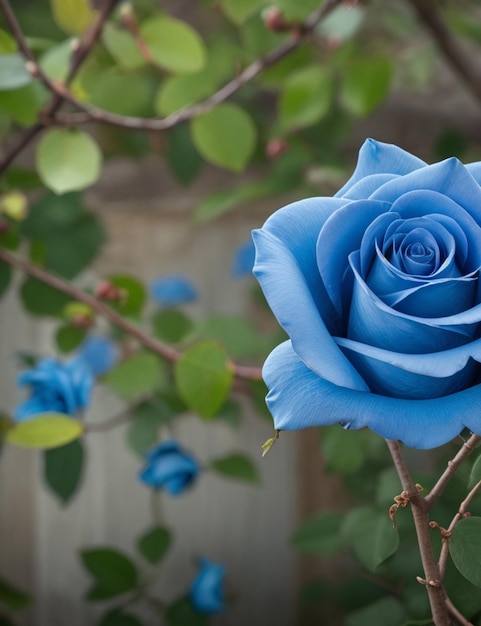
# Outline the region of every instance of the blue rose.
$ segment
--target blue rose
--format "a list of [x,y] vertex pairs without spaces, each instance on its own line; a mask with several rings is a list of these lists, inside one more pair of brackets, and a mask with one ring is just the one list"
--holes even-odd
[[194,483],[200,471],[200,467],[197,461],[189,454],[180,448],[178,444],[174,441],[165,441],[158,445],[147,455],[146,464],[140,475],[141,481],[148,485],[157,489],[165,488],[170,494],[174,496],[179,495]]
[[176,275],[169,275],[154,279],[149,286],[149,291],[154,302],[163,307],[170,307],[183,305],[193,302],[198,299],[198,293],[196,288],[192,282],[182,276]]
[[45,358],[38,361],[34,368],[19,375],[17,381],[20,386],[26,386],[30,388],[30,397],[25,401],[17,406],[14,412],[14,420],[23,421],[31,418],[38,414],[48,412],[57,412],[74,416],[78,411],[87,407],[89,403],[94,381],[90,369],[82,359],[77,358],[67,363],[63,363],[49,358]]
[[398,147],[369,140],[362,147],[354,175],[333,198],[311,198],[288,205],[271,216],[262,228],[253,233],[256,250],[255,274],[276,317],[291,339],[277,347],[266,360],[263,372],[269,391],[267,402],[279,430],[340,423],[347,428],[368,427],[385,438],[399,440],[414,448],[435,448],[457,436],[465,427],[481,435],[481,283],[478,276],[481,265],[481,162],[464,166],[455,157],[430,166]]
[[224,610],[226,606],[224,596],[223,582],[225,575],[225,568],[223,565],[215,564],[204,558],[199,558],[199,571],[192,584],[189,593],[190,601],[197,612],[205,614],[214,614]]
[[78,354],[89,367],[94,376],[99,376],[106,373],[113,368],[119,356],[119,350],[115,342],[106,337],[94,335],[89,335],[79,348]]

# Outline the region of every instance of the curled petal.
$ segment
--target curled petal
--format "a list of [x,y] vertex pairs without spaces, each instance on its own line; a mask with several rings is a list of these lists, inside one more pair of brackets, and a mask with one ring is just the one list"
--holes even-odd
[[317,376],[304,365],[293,350],[290,342],[285,342],[276,348],[267,359],[264,368],[264,377],[269,389],[267,403],[274,417],[275,428],[282,430],[295,430],[315,426],[329,425],[338,422],[355,429],[367,427],[387,439],[400,440],[413,448],[428,449],[442,445],[455,437],[466,427],[477,434],[481,434],[481,385],[476,385],[468,389],[445,397],[423,400],[410,400],[388,397],[339,387]]
[[354,185],[359,182],[365,180],[373,175],[384,175],[389,174],[399,176],[405,175],[417,169],[425,167],[426,163],[395,145],[383,143],[372,139],[367,139],[364,143],[360,150],[356,168],[352,176],[349,180],[339,191],[336,195],[338,197],[366,198],[366,195],[350,194]]

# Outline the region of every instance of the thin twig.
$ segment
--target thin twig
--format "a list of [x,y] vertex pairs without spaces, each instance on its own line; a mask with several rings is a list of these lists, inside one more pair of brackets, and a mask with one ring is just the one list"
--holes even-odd
[[445,602],[448,610],[451,616],[458,622],[459,626],[475,626],[464,617],[454,605],[450,599],[446,597]]
[[444,577],[446,570],[446,565],[449,552],[449,539],[457,523],[466,516],[470,504],[475,495],[481,490],[481,479],[470,491],[466,497],[461,503],[457,513],[452,520],[450,524],[443,534],[442,546],[438,564],[439,571],[441,576]]
[[430,528],[428,524],[428,510],[425,500],[420,494],[413,481],[404,460],[399,441],[386,440],[389,449],[403,488],[410,502],[417,535],[419,548],[425,575],[425,580],[420,580],[426,587],[430,603],[433,621],[436,626],[450,626],[450,620],[445,600],[445,595],[437,565],[434,558],[430,538]]
[[[85,304],[134,338],[147,348],[166,359],[172,362],[178,361],[182,355],[180,351],[152,337],[133,324],[101,301],[80,289],[71,283],[19,257],[0,247],[0,259],[72,298]],[[251,380],[262,380],[261,368],[256,367],[244,366],[229,362],[232,372],[237,378]]]
[[[0,0],[0,10],[21,52],[27,61],[27,66],[34,76],[38,77],[49,88],[53,95],[51,100],[39,114],[38,121],[24,131],[18,140],[8,151],[0,162],[0,174],[6,169],[23,149],[27,147],[37,134],[49,125],[64,101],[64,93],[68,91],[65,86],[53,88],[55,84],[43,71],[37,63],[34,55],[27,43],[17,19],[8,0]],[[70,84],[99,37],[105,22],[120,0],[107,0],[103,5],[72,55],[71,61],[65,85]]]
[[439,13],[438,8],[439,3],[437,3],[432,0],[407,0],[414,8],[420,20],[430,32],[439,49],[444,56],[446,60],[461,79],[477,101],[481,103],[481,72],[478,65],[473,61],[474,57],[468,54],[453,35]]
[[192,118],[209,111],[217,105],[227,100],[243,86],[255,78],[266,69],[272,66],[296,50],[317,25],[337,6],[341,3],[341,0],[328,0],[309,16],[292,37],[279,47],[253,62],[237,76],[212,95],[203,101],[175,112],[162,119],[153,119],[119,115],[109,112],[77,99],[73,94],[62,86],[40,76],[49,89],[60,95],[67,101],[82,111],[81,113],[58,113],[52,117],[51,123],[65,125],[77,124],[94,121],[133,130],[160,131],[174,127]]
[[440,477],[431,491],[425,498],[428,508],[431,508],[434,503],[442,494],[448,482],[461,464],[474,450],[481,439],[480,435],[472,434],[455,456],[452,460],[448,461],[447,468]]

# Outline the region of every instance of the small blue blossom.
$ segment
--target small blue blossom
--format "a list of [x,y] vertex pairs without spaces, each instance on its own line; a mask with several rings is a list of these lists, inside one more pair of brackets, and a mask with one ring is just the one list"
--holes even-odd
[[139,476],[141,481],[147,485],[157,489],[163,488],[173,496],[179,495],[194,483],[200,471],[200,467],[197,461],[189,454],[180,448],[176,441],[170,440],[161,443],[157,446],[147,455],[146,464]]
[[103,374],[110,370],[116,363],[118,356],[118,348],[116,344],[108,338],[94,335],[90,335],[82,344],[78,351],[79,356],[86,362],[94,376],[98,376]]
[[20,374],[17,379],[18,385],[30,387],[30,397],[15,408],[14,417],[16,421],[25,421],[40,413],[51,412],[57,412],[71,415],[75,415],[78,410],[86,408],[89,404],[94,381],[93,377],[88,366],[81,358],[77,358],[67,363],[63,363],[49,358],[44,358],[39,361],[34,368]]
[[154,279],[150,284],[149,289],[151,297],[158,305],[166,307],[186,304],[197,300],[198,296],[197,290],[193,283],[184,277],[179,275],[171,275]]
[[195,610],[200,613],[207,614],[213,614],[218,613],[226,608],[224,596],[223,582],[225,575],[226,568],[222,565],[213,563],[202,557],[199,560],[199,571],[192,584],[189,591],[189,598]]
[[231,274],[233,278],[243,278],[252,275],[252,272],[255,260],[255,247],[251,238],[242,245],[242,246],[238,248],[234,256],[231,269]]

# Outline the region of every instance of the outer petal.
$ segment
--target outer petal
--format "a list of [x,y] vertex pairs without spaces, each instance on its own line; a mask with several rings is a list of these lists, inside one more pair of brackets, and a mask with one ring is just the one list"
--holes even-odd
[[[255,274],[263,289],[265,295],[280,324],[291,338],[296,351],[315,372],[340,385],[363,390],[368,390],[367,385],[336,345],[329,330],[324,323],[316,303],[316,293],[310,289],[305,277],[294,256],[276,238],[262,230],[254,233],[257,251]],[[311,273],[318,275],[317,266]],[[340,334],[338,328],[335,334]],[[328,301],[327,294],[324,299]]]
[[400,440],[410,447],[428,449],[442,445],[455,437],[466,427],[481,435],[481,385],[477,385],[466,390],[440,398],[425,400],[405,400],[342,388],[318,377],[303,364],[292,349],[290,342],[285,342],[276,348],[268,358],[264,367],[264,377],[270,390],[266,400],[274,418],[275,427],[281,430],[293,430],[336,423],[344,423],[352,428],[368,427],[386,439]]
[[[476,182],[462,163],[455,158],[451,158],[441,162],[416,171],[388,182],[378,189],[370,198],[394,203],[402,195],[418,190],[431,190],[446,196],[465,208],[478,224],[481,224],[481,188]],[[430,212],[438,212],[437,207],[432,205]],[[401,212],[396,204],[392,209]]]
[[[372,139],[367,139],[361,148],[359,154],[357,166],[351,178],[336,194],[337,197],[353,197],[348,193],[355,184],[369,176],[376,174],[391,174],[402,176],[420,168],[426,167],[426,163],[395,145],[383,143]],[[367,197],[361,195],[355,194],[356,198]]]

